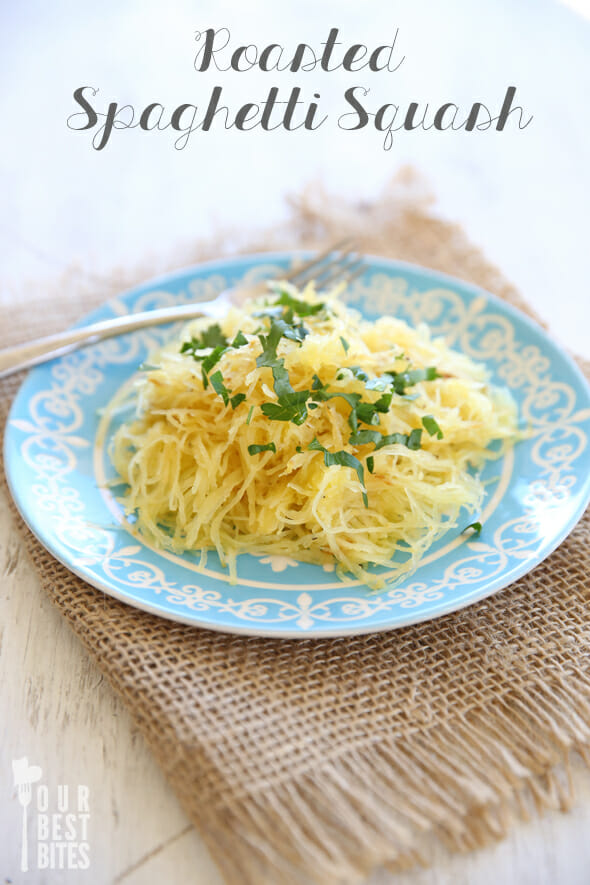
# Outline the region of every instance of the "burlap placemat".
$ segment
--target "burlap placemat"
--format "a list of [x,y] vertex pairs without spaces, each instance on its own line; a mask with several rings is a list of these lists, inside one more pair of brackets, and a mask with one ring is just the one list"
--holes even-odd
[[[531,808],[567,807],[572,795],[567,759],[576,750],[590,763],[590,522],[587,515],[557,551],[530,574],[502,592],[459,613],[395,632],[344,639],[287,641],[226,636],[159,619],[109,599],[68,572],[23,528],[25,543],[45,589],[130,709],[194,825],[199,829],[229,883],[356,882],[380,864],[397,870],[427,859],[435,842],[457,851],[482,846],[502,836],[515,815],[527,815]],[[211,257],[229,249],[321,244],[352,232],[364,251],[406,259],[473,281],[526,310],[521,298],[456,227],[433,217],[417,184],[409,175],[399,178],[375,205],[350,205],[330,199],[314,187],[292,206],[290,221],[270,236],[221,238],[175,255],[176,265]],[[58,329],[116,291],[163,267],[153,260],[141,272],[112,274],[108,279],[74,267],[44,300],[29,287],[6,311],[1,343]],[[13,377],[0,383],[2,424],[18,381]]]

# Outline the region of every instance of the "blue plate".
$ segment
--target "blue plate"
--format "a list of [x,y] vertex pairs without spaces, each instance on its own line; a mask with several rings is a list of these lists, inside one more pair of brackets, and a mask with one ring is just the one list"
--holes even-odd
[[[105,450],[112,430],[103,414],[104,407],[131,378],[142,361],[180,327],[170,326],[141,331],[100,343],[32,370],[23,384],[11,410],[5,441],[6,470],[11,490],[21,514],[39,540],[62,563],[91,584],[129,604],[170,619],[222,631],[284,637],[341,635],[391,629],[451,612],[496,592],[533,568],[563,540],[581,516],[590,497],[590,391],[578,368],[533,322],[492,295],[440,273],[373,257],[365,274],[346,293],[345,300],[371,319],[390,312],[414,325],[426,321],[435,336],[442,335],[452,347],[486,363],[496,384],[508,387],[518,403],[521,418],[533,433],[501,460],[487,463],[483,478],[492,479],[479,519],[485,527],[477,540],[451,530],[429,550],[418,570],[402,583],[375,594],[357,581],[343,582],[327,570],[283,557],[243,555],[238,560],[239,583],[232,586],[215,555],[210,554],[204,568],[193,554],[180,556],[158,551],[121,525],[121,510],[104,482],[114,475]],[[116,298],[86,318],[88,323],[127,313],[209,298],[238,281],[275,277],[293,261],[293,254],[266,254],[208,263],[154,280]],[[466,514],[465,525],[475,518]]]

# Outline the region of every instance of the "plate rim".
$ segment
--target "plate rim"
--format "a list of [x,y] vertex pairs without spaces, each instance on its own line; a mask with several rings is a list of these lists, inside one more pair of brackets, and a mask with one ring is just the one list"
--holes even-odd
[[[87,584],[132,608],[169,621],[221,633],[281,640],[307,640],[386,632],[437,619],[474,605],[507,588],[546,560],[574,529],[582,517],[590,500],[590,479],[585,495],[580,496],[577,505],[562,531],[553,537],[548,547],[532,565],[526,561],[514,565],[506,581],[506,573],[501,573],[484,592],[480,592],[476,597],[458,601],[450,599],[432,611],[401,616],[399,609],[394,622],[351,626],[314,627],[305,630],[282,629],[279,624],[259,625],[222,624],[183,614],[181,611],[165,610],[146,600],[129,597],[123,592],[84,572],[65,560],[53,546],[46,533],[33,526],[25,514],[20,492],[13,482],[10,466],[12,456],[8,451],[9,426],[24,386],[37,373],[52,364],[53,360],[28,370],[17,390],[7,415],[3,444],[6,483],[18,512],[28,529],[50,555],[69,571]],[[506,312],[550,344],[565,362],[590,400],[590,384],[572,355],[553,337],[547,328],[519,308],[481,286],[438,270],[409,262],[370,254],[363,254],[369,272],[382,267],[424,277],[439,285],[447,283],[451,289],[458,287],[474,296],[484,296],[489,303]],[[86,325],[95,313],[108,307],[116,299],[133,297],[165,285],[168,281],[192,274],[202,277],[220,268],[247,263],[252,266],[274,261],[289,261],[296,257],[310,257],[317,253],[313,250],[294,249],[268,252],[245,253],[241,255],[217,258],[181,267],[146,280],[118,292],[87,313],[70,328]]]

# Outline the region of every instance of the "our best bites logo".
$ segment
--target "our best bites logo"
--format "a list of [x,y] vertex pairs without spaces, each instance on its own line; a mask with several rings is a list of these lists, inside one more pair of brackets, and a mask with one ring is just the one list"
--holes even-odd
[[90,867],[90,848],[88,838],[88,825],[90,817],[88,786],[79,784],[75,787],[62,783],[52,792],[46,784],[40,782],[43,770],[37,765],[30,765],[26,756],[12,761],[15,792],[22,810],[20,868],[23,873],[32,870],[84,870]]
[[[391,150],[396,134],[430,130],[437,132],[462,130],[466,132],[503,131],[508,124],[524,130],[533,119],[516,102],[516,85],[505,86],[490,106],[480,99],[463,108],[451,100],[434,106],[426,102],[392,100],[378,106],[371,100],[371,77],[396,73],[407,60],[399,46],[399,29],[393,30],[390,41],[372,47],[359,43],[343,43],[338,28],[332,28],[325,41],[318,44],[300,43],[290,48],[278,42],[264,46],[235,44],[228,28],[210,28],[194,35],[198,47],[192,63],[195,73],[215,72],[244,75],[255,69],[286,82],[285,77],[298,76],[297,84],[282,86],[271,82],[266,96],[234,106],[224,86],[216,85],[196,103],[187,100],[170,109],[154,100],[140,109],[111,100],[105,110],[99,110],[99,88],[94,85],[78,86],[72,95],[80,110],[68,116],[67,127],[76,131],[93,131],[91,145],[97,151],[104,150],[117,130],[139,129],[144,132],[171,130],[176,150],[185,150],[194,133],[223,129],[247,132],[256,129],[268,132],[276,130],[314,132],[333,121],[343,133],[372,127],[382,135],[382,148],[387,151]],[[355,79],[343,93],[343,106],[334,113],[323,107],[321,94],[316,83],[310,85],[310,78],[319,72],[330,73],[340,69]]]

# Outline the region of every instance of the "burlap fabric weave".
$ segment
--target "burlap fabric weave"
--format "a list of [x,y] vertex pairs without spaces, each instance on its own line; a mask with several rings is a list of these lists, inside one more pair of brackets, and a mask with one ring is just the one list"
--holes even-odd
[[[464,851],[501,837],[515,815],[527,815],[533,807],[567,807],[572,791],[567,760],[576,750],[590,764],[590,521],[587,514],[560,548],[530,574],[497,595],[456,614],[398,631],[354,638],[290,641],[227,636],[164,621],[112,600],[68,572],[23,528],[26,545],[45,591],[66,618],[131,711],[194,825],[200,830],[222,872],[231,883],[357,882],[381,864],[397,870],[428,859],[436,842]],[[416,183],[408,176],[398,179],[375,205],[350,205],[330,199],[314,188],[293,204],[289,222],[269,235],[218,238],[178,253],[173,264],[186,264],[236,248],[257,250],[279,246],[320,245],[352,232],[364,251],[396,257],[445,271],[480,285],[527,311],[522,299],[456,227],[433,217]],[[18,340],[24,327],[30,336],[57,330],[115,292],[164,267],[153,261],[134,274],[114,273],[106,278],[73,268],[43,302],[30,287],[5,312],[1,345]],[[20,378],[1,381],[2,424]]]

